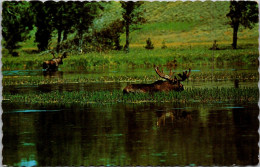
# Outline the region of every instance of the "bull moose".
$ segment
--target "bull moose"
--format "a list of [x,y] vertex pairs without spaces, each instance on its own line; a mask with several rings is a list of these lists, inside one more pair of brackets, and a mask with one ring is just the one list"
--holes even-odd
[[52,52],[53,58],[53,59],[46,61],[43,62],[43,69],[47,71],[57,71],[59,65],[64,63],[63,62],[62,60],[67,57],[67,52],[64,52],[60,57],[56,58],[55,57],[54,52]]
[[184,74],[179,74],[177,75],[181,78],[179,79],[177,79],[176,75],[173,79],[173,74],[175,73],[170,70],[170,74],[168,75],[164,74],[162,69],[161,72],[158,67],[155,67],[155,70],[158,75],[162,78],[166,80],[166,81],[159,80],[151,84],[132,84],[127,86],[123,89],[123,93],[127,94],[128,93],[137,93],[156,92],[160,92],[158,91],[166,92],[174,90],[175,91],[182,91],[184,90],[183,85],[179,82],[184,81],[188,78],[189,78],[191,71],[190,67],[189,70],[189,72],[186,71],[182,73]]

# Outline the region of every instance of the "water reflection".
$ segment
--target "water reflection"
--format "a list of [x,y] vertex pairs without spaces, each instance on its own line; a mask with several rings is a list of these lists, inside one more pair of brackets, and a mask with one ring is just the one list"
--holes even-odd
[[[82,165],[86,166],[91,165],[180,165],[254,165],[258,163],[258,109],[257,104],[222,104],[202,105],[194,103],[190,104],[158,103],[134,104],[96,105],[52,105],[48,106],[20,104],[3,103],[3,149],[3,163],[7,165],[16,165],[24,163],[35,163],[40,166],[70,165]],[[21,108],[28,110],[60,110],[53,112],[9,112],[16,111],[20,111]]]
[[99,91],[103,90],[104,91],[108,91],[122,89],[127,85],[127,83],[119,82],[106,83],[102,82],[104,83],[77,83],[57,84],[45,84],[34,86],[21,85],[19,86],[7,86],[3,87],[3,93],[21,94],[24,93],[40,93],[38,92],[47,93],[53,91],[61,91],[59,92],[66,91]]
[[174,123],[181,123],[185,122],[184,123],[188,122],[189,123],[192,119],[191,112],[183,111],[173,110],[175,111],[169,111],[161,113],[161,112],[158,113],[157,124],[158,127],[163,126],[165,126],[166,122],[170,122],[173,126]]
[[235,88],[239,88],[239,81],[240,80],[236,79],[234,81],[234,86]]
[[62,79],[63,77],[63,71],[43,71],[43,75],[45,79],[56,78]]
[[22,159],[20,163],[14,165],[17,166],[37,166],[37,161],[34,160],[34,156],[32,156],[28,159],[30,160],[24,159]]

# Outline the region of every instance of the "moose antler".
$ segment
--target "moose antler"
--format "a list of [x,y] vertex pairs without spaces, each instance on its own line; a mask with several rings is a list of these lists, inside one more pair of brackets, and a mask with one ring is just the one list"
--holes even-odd
[[186,80],[189,76],[191,72],[191,70],[189,67],[189,72],[187,75],[187,71],[183,72],[183,74],[178,74],[178,76],[182,79],[177,79],[176,75],[173,79],[172,77],[175,72],[171,72],[173,71],[171,69],[169,75],[163,73],[163,70],[160,71],[158,67],[155,67],[155,70],[156,72],[160,77],[172,82],[181,81],[182,81]]
[[171,71],[171,69],[169,75],[164,74],[162,69],[162,73],[157,66],[156,68],[155,66],[155,70],[156,72],[160,77],[170,81],[171,81],[175,80],[172,78],[172,74],[173,76],[174,72]]
[[187,75],[187,71],[183,72],[182,76],[181,74],[178,74],[178,76],[182,79],[178,81],[185,81],[189,76],[191,72],[191,69],[189,67],[189,73]]

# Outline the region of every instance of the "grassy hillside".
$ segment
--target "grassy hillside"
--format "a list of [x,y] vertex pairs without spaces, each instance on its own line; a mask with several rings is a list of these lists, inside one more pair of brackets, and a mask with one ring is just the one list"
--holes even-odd
[[[212,45],[213,40],[217,40],[221,44],[227,45],[232,43],[232,29],[228,23],[229,19],[225,16],[229,11],[229,2],[213,2],[209,1],[203,2],[182,2],[179,1],[175,2],[147,2],[141,7],[145,10],[144,16],[148,22],[140,27],[143,29],[131,33],[131,37],[133,46],[137,46],[144,45],[147,38],[151,38],[156,48],[157,47],[161,47],[163,39],[165,41],[167,46],[194,45],[198,45],[198,43],[204,45]],[[250,30],[241,28],[238,34],[238,43],[257,43],[258,35],[258,25],[256,25],[254,29]]]
[[[130,47],[139,47],[143,48],[148,38],[150,37],[155,47],[161,47],[164,40],[167,46],[175,48],[175,47],[203,45],[211,46],[213,41],[217,40],[219,44],[228,45],[232,44],[232,29],[228,23],[229,19],[225,16],[229,11],[229,2],[222,1],[214,2],[210,1],[202,2],[199,1],[195,2],[184,2],[179,1],[175,2],[145,2],[141,7],[146,23],[139,26],[139,30],[132,31],[130,35]],[[114,20],[122,18],[121,14],[122,10],[119,2],[112,2],[110,3],[104,3],[105,10],[102,17],[94,21],[93,28],[99,30],[108,25]],[[248,29],[244,29],[241,25],[238,35],[238,44],[254,44],[258,45],[258,24],[252,30]],[[36,44],[34,42],[34,38],[31,39],[22,43],[23,49],[31,49],[36,48]],[[57,35],[53,34],[52,42],[54,46],[57,40]],[[123,33],[121,39],[122,46],[125,42],[125,35]],[[36,29],[35,28],[31,34],[35,33]]]

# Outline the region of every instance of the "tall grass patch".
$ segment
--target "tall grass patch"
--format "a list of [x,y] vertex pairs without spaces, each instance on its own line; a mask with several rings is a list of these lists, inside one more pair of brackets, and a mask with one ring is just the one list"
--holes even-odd
[[71,103],[82,103],[80,104],[89,103],[131,103],[154,102],[203,102],[201,103],[230,101],[235,102],[257,102],[259,96],[258,87],[250,88],[245,87],[243,88],[199,88],[187,89],[182,92],[176,92],[174,91],[170,92],[146,93],[127,94],[123,94],[121,90],[107,91],[96,91],[92,92],[86,91],[74,91],[70,92],[66,91],[54,91],[47,93],[38,93],[16,94],[12,94],[8,93],[3,95],[4,101],[14,102],[29,103],[39,103],[43,104],[56,103],[64,103],[62,104]]

